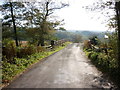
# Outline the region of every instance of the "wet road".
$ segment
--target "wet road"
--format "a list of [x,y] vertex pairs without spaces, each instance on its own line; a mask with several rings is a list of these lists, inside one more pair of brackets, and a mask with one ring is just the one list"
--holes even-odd
[[11,83],[8,87],[9,88],[110,88],[112,87],[111,83],[106,79],[108,78],[104,78],[101,72],[96,69],[95,66],[92,65],[85,55],[80,47],[80,44],[75,43],[69,45],[64,49],[47,58],[44,61],[40,62],[34,66],[28,71],[23,74],[18,78]]

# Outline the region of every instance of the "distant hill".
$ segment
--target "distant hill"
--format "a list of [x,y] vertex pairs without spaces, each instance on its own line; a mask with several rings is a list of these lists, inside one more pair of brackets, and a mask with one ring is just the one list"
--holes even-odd
[[69,32],[105,32],[103,31],[95,30],[97,31],[93,30],[66,30]]
[[72,40],[70,39],[74,38],[75,35],[81,35],[82,36],[82,40],[87,40],[91,37],[96,36],[100,39],[102,39],[100,40],[104,39],[104,36],[106,32],[94,31],[84,31],[72,30],[69,30],[65,31],[57,31],[55,34],[56,37],[60,39],[64,39],[62,38],[67,39]]
[[85,40],[90,38],[88,37],[96,36],[101,39],[102,37],[103,39],[106,32],[99,31],[95,30],[97,31],[85,31],[87,30],[83,31],[73,30],[71,30],[67,32],[72,32],[73,33],[82,35],[83,39],[85,39]]

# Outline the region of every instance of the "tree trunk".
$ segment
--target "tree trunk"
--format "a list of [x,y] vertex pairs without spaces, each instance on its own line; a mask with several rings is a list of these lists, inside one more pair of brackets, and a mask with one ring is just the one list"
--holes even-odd
[[15,36],[14,37],[17,48],[18,46],[18,41],[16,28],[15,21],[13,13],[13,9],[12,2],[10,2],[11,11],[11,15],[13,24],[14,32]]
[[42,45],[40,46],[45,46],[44,43],[44,38],[40,38],[38,42],[37,46]]
[[44,43],[44,39],[42,39],[41,42],[41,46],[45,46]]
[[[118,37],[118,59],[120,59],[120,5],[119,7],[120,3],[120,2],[116,2],[116,12],[117,16],[116,14],[117,20],[117,25]],[[119,64],[120,66],[120,61]]]
[[[120,0],[118,3],[117,1],[115,5],[116,9],[116,13],[117,21],[117,26],[118,38],[118,73],[120,76]],[[120,88],[120,81],[118,84]],[[120,80],[120,77],[117,79]]]

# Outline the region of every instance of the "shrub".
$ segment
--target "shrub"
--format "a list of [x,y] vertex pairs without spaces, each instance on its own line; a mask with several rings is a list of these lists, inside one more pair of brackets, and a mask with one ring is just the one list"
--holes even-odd
[[85,39],[83,48],[91,48],[91,45],[89,41],[87,39],[86,41]]
[[17,50],[19,59],[20,58],[25,57],[29,55],[31,55],[36,52],[36,47],[32,45],[30,45],[23,47],[18,47]]
[[14,64],[11,64],[5,61],[3,62],[2,63],[2,81],[3,83],[7,83],[20,71],[16,68],[18,67]]
[[40,46],[37,46],[37,51],[38,53],[41,52],[45,51],[45,48]]
[[29,61],[23,58],[19,59],[21,58],[15,58],[14,61],[15,59],[15,64],[19,67],[23,66],[27,66],[28,62]]
[[17,56],[16,47],[14,41],[9,39],[5,39],[4,41],[3,39],[3,47],[2,52],[3,56],[3,60],[9,59],[9,62],[11,62],[11,60],[14,59],[12,58]]
[[97,64],[98,57],[98,53],[92,52],[94,53],[91,53],[90,59],[96,64]]
[[91,58],[91,56],[92,52],[86,52],[86,55],[89,57],[87,58]]

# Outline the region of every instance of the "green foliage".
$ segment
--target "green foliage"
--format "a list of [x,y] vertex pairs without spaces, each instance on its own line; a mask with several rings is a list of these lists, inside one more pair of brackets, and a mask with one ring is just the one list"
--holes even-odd
[[[45,48],[41,46],[48,45],[48,41],[47,41],[45,45],[44,42],[45,40],[51,40],[52,38],[56,39],[58,39],[52,36],[54,35],[50,33],[52,33],[56,30],[58,25],[62,25],[61,21],[58,21],[57,19],[53,21],[51,16],[54,12],[56,9],[60,9],[68,5],[64,3],[59,3],[59,4],[50,0],[51,1],[42,1],[39,3],[31,2],[33,3],[25,2],[26,3],[18,2],[6,2],[2,5],[0,6],[2,7],[1,10],[5,12],[2,12],[3,17],[2,22],[3,43],[3,51],[2,49],[3,55],[2,59],[3,69],[3,82],[7,83],[8,82],[16,75],[18,74],[30,65],[51,54],[63,48],[59,47],[54,48],[54,50],[49,52],[47,52]],[[23,45],[18,45],[18,41],[20,41],[23,40],[27,42],[27,44],[22,46]],[[16,40],[16,44],[15,46],[15,42]],[[42,45],[40,46],[39,46],[40,44]],[[60,28],[63,29],[65,28]]]
[[2,82],[7,83],[18,73],[20,72],[20,68],[19,70],[18,68],[15,64],[11,64],[5,61],[3,61],[2,64]]
[[[89,59],[90,58],[91,59],[93,63],[103,71],[106,72],[111,73],[112,73],[110,70],[115,68],[116,70],[118,66],[117,61],[117,60],[112,58],[111,56],[107,55],[104,53],[99,52],[98,54],[98,52],[90,51],[85,50],[85,52]],[[109,71],[110,71],[111,72],[109,72]]]
[[10,39],[7,39],[3,40],[2,44],[3,42],[3,47],[4,47],[2,51],[3,55],[4,56],[8,59],[10,59],[11,61],[12,58],[17,56],[16,47],[14,41]]
[[117,47],[118,43],[118,39],[117,34],[116,32],[111,33],[113,34],[108,34],[109,38],[108,47],[111,48],[113,48],[107,52],[109,52],[109,56],[111,56],[111,58],[116,59],[117,59],[118,55],[117,57],[118,53],[118,45]]
[[28,57],[26,56],[31,55],[37,52],[39,52],[37,53],[45,51],[45,48],[40,46],[36,46],[29,44],[23,47],[20,46],[18,47],[15,46],[15,42],[13,40],[9,39],[4,39],[3,42],[3,47],[4,47],[2,51],[3,55],[3,60],[7,60],[5,59],[9,60],[10,63],[13,63],[13,58],[16,57],[20,58],[24,57]]
[[63,27],[60,27],[59,30],[65,31],[67,30]]
[[96,62],[98,55],[98,53],[94,52],[92,52],[92,54],[91,52],[89,56],[92,61],[93,59],[93,62]]
[[[49,1],[40,1],[40,3],[34,2],[6,2],[1,5],[1,10],[5,12],[2,12],[3,17],[2,22],[3,39],[10,38],[14,38],[16,42],[16,46],[18,46],[18,40],[26,40],[30,41],[31,44],[39,45],[44,46],[44,42],[46,39],[50,39],[52,38],[48,37],[51,33],[51,31],[55,31],[56,30],[58,25],[61,25],[62,27],[62,21],[56,20],[58,19],[53,20],[52,14],[53,14],[55,10],[63,8],[69,5],[65,4],[56,2],[54,2],[51,0]],[[60,28],[63,29],[65,28]],[[14,29],[14,33],[13,31]]]
[[110,76],[113,81],[118,82],[120,81],[117,79],[119,77],[118,68],[118,62],[114,55],[113,50],[108,50],[108,54],[107,54],[103,52],[96,52],[92,50],[91,52],[91,49],[84,49],[85,52],[88,57],[89,58],[90,58],[94,65],[99,68],[102,72],[106,73]]
[[82,35],[78,33],[71,32],[65,31],[57,31],[54,35],[59,39],[64,39],[69,40],[73,42],[77,43],[82,41]]
[[39,48],[38,52],[31,55],[29,55],[23,58],[24,57],[20,58],[15,58],[15,57],[12,59],[14,63],[10,63],[7,61],[9,61],[6,57],[2,62],[2,80],[3,84],[8,83],[12,80],[13,80],[15,76],[19,74],[29,67],[31,66],[29,65],[31,65],[38,62],[42,59],[60,50],[64,48],[64,47],[69,44],[71,43],[69,42],[67,42],[63,45],[65,45],[65,46],[64,46],[55,47],[54,50],[50,51],[45,51],[45,49],[41,47],[37,47]]
[[18,56],[19,57],[23,57],[29,55],[30,55],[36,52],[36,47],[32,45],[27,45],[29,46],[22,47],[18,47],[17,50],[18,54],[17,52]]
[[92,36],[94,37],[88,38],[90,39],[90,43],[94,45],[98,45],[99,44],[99,40],[98,40],[97,36]]
[[44,52],[45,50],[45,48],[40,46],[37,46],[37,52],[39,53],[40,52]]
[[96,48],[92,49],[89,47],[88,42],[84,43],[84,50],[86,54],[88,57],[89,58],[90,58],[93,63],[94,65],[95,63],[95,66],[99,68],[102,72],[107,73],[110,77],[115,83],[119,83],[120,81],[118,79],[119,75],[118,62],[117,56],[118,52],[118,48],[117,44],[118,38],[116,32],[112,32],[114,33],[106,33],[109,38],[106,40],[103,41],[105,42],[101,42],[97,45],[94,46],[97,47],[98,47],[99,51],[100,52],[96,52],[97,50]]

